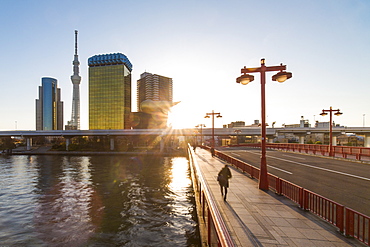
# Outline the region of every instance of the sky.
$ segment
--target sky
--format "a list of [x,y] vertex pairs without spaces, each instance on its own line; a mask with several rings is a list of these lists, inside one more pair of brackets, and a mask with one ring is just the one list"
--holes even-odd
[[261,58],[265,58],[266,66],[285,64],[294,77],[281,84],[271,80],[274,72],[266,73],[266,105],[267,123],[276,122],[275,127],[299,123],[302,116],[313,125],[314,121],[329,122],[329,116],[319,116],[323,109],[339,109],[344,115],[332,117],[336,124],[351,127],[370,126],[370,0],[267,0],[261,1],[239,0],[166,0],[107,0],[103,1],[47,0],[0,0],[1,15],[0,64],[0,130],[35,130],[35,103],[42,77],[52,77],[57,79],[64,104],[64,122],[71,120],[72,97],[72,84],[70,78],[73,72],[72,64],[74,52],[74,30],[78,30],[78,53],[80,62],[81,124],[81,129],[88,129],[88,58],[94,55],[120,52],[126,55],[133,65],[132,78],[132,111],[136,111],[136,83],[142,73],[147,72],[173,78],[173,101],[182,101],[169,113],[172,128],[191,128],[201,123],[211,128],[211,120],[203,117],[213,110],[224,117],[215,119],[215,128],[236,121],[243,121],[248,125],[261,118],[260,75],[254,74],[255,80],[246,86],[235,83],[242,67],[259,67]]

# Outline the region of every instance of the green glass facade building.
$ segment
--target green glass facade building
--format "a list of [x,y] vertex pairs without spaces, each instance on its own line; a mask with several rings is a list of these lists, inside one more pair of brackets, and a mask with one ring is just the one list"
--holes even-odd
[[88,58],[89,72],[89,129],[129,129],[131,126],[130,122],[131,106],[131,77],[132,65],[126,56],[120,53],[113,54],[99,55]]

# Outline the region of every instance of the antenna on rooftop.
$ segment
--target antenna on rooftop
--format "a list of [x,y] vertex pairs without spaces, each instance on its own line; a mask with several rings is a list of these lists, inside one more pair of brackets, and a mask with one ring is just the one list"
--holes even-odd
[[75,30],[75,55],[77,55],[77,40],[78,30]]

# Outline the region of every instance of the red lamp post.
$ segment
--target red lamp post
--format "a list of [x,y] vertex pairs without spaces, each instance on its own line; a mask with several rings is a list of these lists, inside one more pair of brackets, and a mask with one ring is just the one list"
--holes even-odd
[[216,117],[218,118],[222,118],[223,117],[219,114],[221,113],[215,113],[213,109],[212,112],[213,113],[206,113],[205,119],[206,118],[210,118],[211,115],[212,117],[212,146],[210,147],[214,148],[215,144],[214,133],[214,116],[217,115]]
[[242,75],[236,79],[236,82],[245,85],[249,83],[254,80],[254,76],[246,73],[254,73],[259,72],[261,77],[261,134],[262,138],[261,147],[261,159],[260,170],[259,185],[259,189],[265,190],[269,189],[268,175],[267,171],[266,156],[266,121],[265,98],[265,73],[271,71],[281,71],[271,77],[273,81],[277,81],[281,83],[288,79],[292,77],[292,73],[286,71],[286,65],[274,66],[268,66],[270,67],[265,66],[265,60],[264,57],[261,61],[261,67],[253,68],[246,68],[245,66],[241,70]]
[[343,114],[344,113],[341,113],[339,109],[335,110],[331,109],[333,108],[331,106],[329,110],[322,110],[322,113],[319,114],[322,116],[326,116],[328,111],[330,114],[329,132],[329,156],[333,156],[333,151],[332,138],[333,140],[332,129],[333,124],[332,117],[332,113],[335,112],[334,115],[339,116]]

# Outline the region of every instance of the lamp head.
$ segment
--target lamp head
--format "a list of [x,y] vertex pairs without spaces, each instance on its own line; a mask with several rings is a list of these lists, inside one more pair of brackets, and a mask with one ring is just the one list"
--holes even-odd
[[291,72],[281,71],[279,72],[273,76],[272,75],[272,80],[275,81],[277,81],[281,83],[292,77],[292,73]]
[[207,115],[203,118],[211,118],[209,117],[211,116]]
[[333,115],[339,116],[343,114],[344,113],[342,113],[338,111],[339,112],[337,112]]
[[218,118],[222,118],[222,116],[220,115],[215,116]]
[[326,116],[328,114],[324,112],[323,112],[319,114],[322,116]]
[[236,79],[237,84],[238,83],[241,83],[242,85],[246,85],[254,80],[254,76],[252,75],[246,74],[244,74],[242,75]]

